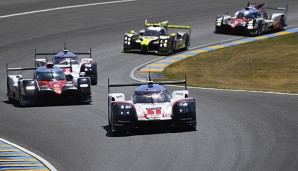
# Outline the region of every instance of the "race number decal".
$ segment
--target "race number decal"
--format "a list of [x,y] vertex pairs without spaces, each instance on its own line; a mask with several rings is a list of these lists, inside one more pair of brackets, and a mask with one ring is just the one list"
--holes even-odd
[[150,115],[161,114],[161,108],[147,108],[147,112],[149,116]]

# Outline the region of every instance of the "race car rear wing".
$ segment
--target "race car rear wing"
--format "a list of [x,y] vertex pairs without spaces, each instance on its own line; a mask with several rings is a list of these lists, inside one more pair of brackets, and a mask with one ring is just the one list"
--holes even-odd
[[[55,55],[59,53],[60,52],[55,52],[41,53],[37,53],[37,51],[35,48],[35,59],[37,59],[37,56],[43,55],[46,56],[51,55]],[[91,47],[89,51],[90,52],[72,52],[76,55],[89,55],[90,58],[92,58],[92,54]],[[63,51],[67,51],[65,47],[63,50]]]
[[281,10],[285,12],[286,14],[288,11],[288,5],[285,6],[287,7],[269,7],[268,5],[267,9],[277,10]]
[[18,68],[8,68],[8,64],[6,64],[6,76],[8,76],[8,72],[11,71],[15,71],[30,70],[35,70],[39,67],[32,67]]
[[[185,89],[186,91],[187,89],[187,84],[186,75],[184,80],[174,81],[169,81],[159,82],[155,82],[151,81],[150,75],[149,78],[147,82],[148,85],[152,84],[167,85],[182,85],[180,84],[184,85]],[[136,83],[120,84],[110,84],[109,77],[108,79],[108,94],[110,94],[110,87],[123,87],[134,86],[138,86],[145,85],[145,83],[140,82]]]
[[170,28],[179,29],[186,29],[190,30],[191,28],[191,26],[174,25],[170,25],[168,21],[166,21],[159,23],[148,23],[146,19],[145,21],[145,27],[151,27],[149,26],[160,27]]
[[190,35],[191,35],[191,26],[174,25],[170,25],[168,21],[166,21],[158,23],[148,23],[146,18],[145,23],[145,27],[151,27],[149,26],[158,27],[170,28],[175,29],[186,29],[188,30]]

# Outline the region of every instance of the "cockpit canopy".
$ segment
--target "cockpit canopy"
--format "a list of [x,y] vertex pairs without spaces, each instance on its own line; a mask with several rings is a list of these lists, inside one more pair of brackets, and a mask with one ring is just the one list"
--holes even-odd
[[257,18],[261,16],[261,13],[260,12],[256,10],[248,11],[243,10],[241,11],[236,12],[235,17],[236,18],[251,19]]
[[36,70],[35,77],[37,81],[45,81],[60,80],[65,80],[65,76],[63,72],[64,71],[60,71],[50,70],[49,71],[45,71],[41,72],[37,71]]
[[144,36],[154,36],[159,37],[157,36],[165,35],[167,34],[167,30],[165,28],[161,27],[149,27],[145,29]]
[[53,61],[54,64],[57,65],[70,65],[70,63],[73,64],[79,64],[79,62],[78,57],[68,57],[70,58],[64,57],[55,57]]
[[170,98],[168,91],[145,91],[141,92],[135,92],[132,97],[133,98],[133,102],[134,104],[139,103],[159,103],[170,102],[171,99]]

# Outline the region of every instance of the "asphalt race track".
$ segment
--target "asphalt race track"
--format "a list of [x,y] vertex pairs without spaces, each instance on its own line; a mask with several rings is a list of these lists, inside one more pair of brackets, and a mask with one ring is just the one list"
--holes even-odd
[[[153,0],[149,1],[139,0],[127,2],[51,11],[5,18],[0,18],[0,68],[1,72],[0,97],[0,137],[13,142],[41,156],[61,171],[75,171],[88,170],[92,171],[129,170],[280,170],[298,170],[298,96],[292,95],[285,95],[198,89],[190,89],[190,94],[197,99],[197,110],[198,130],[185,132],[162,130],[139,131],[134,135],[111,137],[107,129],[107,79],[114,83],[123,83],[135,81],[130,78],[130,73],[132,69],[146,62],[161,57],[154,55],[128,54],[122,53],[123,34],[132,29],[141,30],[145,20],[156,22],[167,20],[174,24],[192,25],[192,37],[191,47],[198,46],[218,41],[239,38],[239,36],[214,34],[214,24],[216,16],[227,11],[233,13],[246,5],[247,1],[218,0],[214,1],[202,0]],[[93,101],[92,105],[48,106],[20,108],[8,102],[6,95],[6,86],[5,63],[12,67],[33,67],[34,49],[43,52],[51,52],[63,49],[64,42],[70,51],[87,51],[92,47],[94,59],[99,63],[99,85],[92,87]],[[71,0],[29,0],[25,1],[13,0],[1,0],[0,5],[0,16],[57,7],[92,3],[105,2],[105,0]],[[298,25],[298,0],[273,0],[271,4],[278,5],[289,4],[288,26]],[[124,91],[129,98],[133,89],[129,88],[117,91]],[[23,77],[32,78],[32,72],[26,71]]]

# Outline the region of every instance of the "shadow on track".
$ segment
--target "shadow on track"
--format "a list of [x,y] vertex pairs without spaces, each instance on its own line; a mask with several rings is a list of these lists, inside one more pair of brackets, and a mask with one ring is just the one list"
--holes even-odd
[[141,128],[136,128],[133,130],[129,132],[118,132],[116,133],[111,131],[111,129],[109,125],[107,125],[102,127],[106,132],[106,136],[109,137],[121,137],[138,136],[156,134],[161,134],[176,133],[180,133],[197,131],[196,128],[186,128],[168,127],[161,127]]
[[58,106],[69,106],[86,105],[92,105],[91,103],[87,103],[75,102],[43,102],[33,105],[23,106],[18,104],[17,102],[13,101],[5,100],[7,101],[2,101],[2,103],[8,104],[18,108],[28,108],[41,107]]

